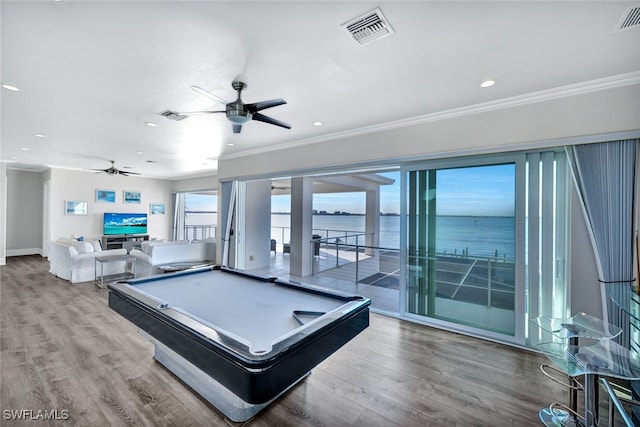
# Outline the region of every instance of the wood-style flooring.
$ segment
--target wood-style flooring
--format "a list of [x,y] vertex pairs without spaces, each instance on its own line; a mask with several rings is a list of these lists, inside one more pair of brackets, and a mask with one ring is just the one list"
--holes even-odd
[[[7,265],[0,267],[0,426],[59,425],[95,426],[226,426],[224,416],[153,360],[153,346],[140,336],[132,324],[107,307],[107,290],[98,288],[91,282],[72,285],[49,274],[47,260],[39,256],[8,257]],[[553,401],[566,402],[566,391],[540,374],[539,365],[547,360],[538,354],[378,315],[372,314],[370,327],[314,369],[309,377],[255,417],[249,426],[539,426],[537,411]],[[34,417],[40,411],[67,411],[68,420],[15,421],[6,419],[9,410],[31,410]]]

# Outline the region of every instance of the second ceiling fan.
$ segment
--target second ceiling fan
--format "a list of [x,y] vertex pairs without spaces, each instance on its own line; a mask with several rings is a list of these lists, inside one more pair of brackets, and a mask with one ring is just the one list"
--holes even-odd
[[193,90],[210,98],[216,101],[226,105],[225,110],[209,110],[190,112],[178,112],[166,110],[159,114],[171,120],[181,120],[191,115],[209,114],[218,113],[226,113],[227,117],[232,123],[234,133],[240,133],[243,125],[252,120],[259,121],[289,129],[291,129],[291,125],[264,115],[259,112],[265,109],[281,105],[286,104],[286,101],[282,99],[276,99],[254,103],[246,104],[241,100],[241,91],[247,87],[246,83],[239,81],[232,81],[232,88],[237,91],[237,98],[234,102],[229,102],[208,91],[197,86],[192,86]]

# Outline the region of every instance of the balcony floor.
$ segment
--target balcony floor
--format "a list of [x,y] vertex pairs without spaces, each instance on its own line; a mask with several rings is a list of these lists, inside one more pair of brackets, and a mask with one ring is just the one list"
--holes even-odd
[[[383,279],[387,276],[398,276],[399,270],[399,262],[397,254],[388,254],[382,251],[373,256],[358,253],[357,275],[359,280],[356,280],[356,253],[341,251],[338,258],[339,267],[336,267],[336,251],[329,248],[321,248],[319,256],[314,257],[313,264],[313,271],[318,273],[302,277],[289,274],[290,254],[283,254],[281,250],[271,254],[270,266],[252,270],[257,273],[268,274],[293,281],[297,281],[345,293],[364,296],[371,299],[373,309],[395,315],[399,314],[400,310],[399,306],[400,294],[397,288],[364,283],[360,282],[378,273]],[[474,324],[484,329],[495,330],[501,330],[506,325],[515,325],[515,311],[445,298],[436,297],[436,312],[439,317],[451,319],[463,319],[465,324]]]

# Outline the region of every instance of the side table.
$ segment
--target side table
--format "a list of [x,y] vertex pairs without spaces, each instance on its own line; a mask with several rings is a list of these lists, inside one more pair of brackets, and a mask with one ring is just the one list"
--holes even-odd
[[[104,283],[114,282],[118,280],[129,279],[135,277],[135,269],[136,259],[133,255],[125,254],[120,255],[115,255],[95,256],[95,283],[97,287],[104,288]],[[113,273],[117,271],[116,266],[110,267],[109,266],[114,264],[123,264],[123,268],[122,272]],[[107,267],[107,271],[105,274],[105,265]]]

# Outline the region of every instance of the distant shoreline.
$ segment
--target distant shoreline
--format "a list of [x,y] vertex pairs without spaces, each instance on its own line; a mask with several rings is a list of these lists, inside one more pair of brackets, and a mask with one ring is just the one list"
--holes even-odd
[[[440,217],[473,218],[513,218],[516,216],[510,215],[436,215]],[[327,212],[314,212],[313,215],[316,216],[365,216],[365,213],[337,212],[333,213]],[[217,214],[217,211],[187,211],[184,213],[191,214]],[[400,213],[382,213],[381,211],[380,216],[400,216]],[[271,212],[272,215],[291,215],[291,212]]]
[[[445,217],[468,218],[513,218],[516,216],[510,215],[436,215],[439,217]],[[333,213],[321,213],[317,212],[312,214],[315,216],[365,216],[365,213],[351,213],[347,212]],[[400,216],[400,213],[382,213],[381,211],[380,216]],[[272,215],[290,215],[290,212],[271,212]]]

